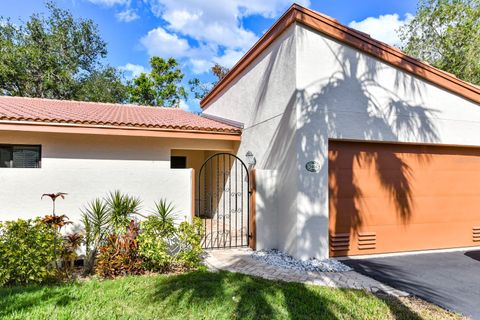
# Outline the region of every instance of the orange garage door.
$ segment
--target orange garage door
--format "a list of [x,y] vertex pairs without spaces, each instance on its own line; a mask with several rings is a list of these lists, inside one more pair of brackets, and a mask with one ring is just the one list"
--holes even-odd
[[329,141],[329,172],[330,256],[339,256],[369,254],[460,247],[480,245],[480,149],[468,148],[423,146],[390,144]]

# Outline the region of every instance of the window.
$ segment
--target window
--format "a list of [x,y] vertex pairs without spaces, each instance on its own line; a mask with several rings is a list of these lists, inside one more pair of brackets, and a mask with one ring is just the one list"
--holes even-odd
[[171,156],[171,168],[174,169],[182,169],[186,168],[186,157],[184,156]]
[[41,146],[37,145],[4,145],[0,144],[0,168],[40,168],[41,164]]

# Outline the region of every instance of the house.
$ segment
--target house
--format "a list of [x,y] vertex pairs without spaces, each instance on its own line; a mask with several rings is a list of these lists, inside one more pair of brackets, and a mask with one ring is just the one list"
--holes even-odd
[[158,108],[98,103],[1,96],[0,101],[0,186],[0,221],[20,218],[31,218],[51,213],[51,203],[48,198],[41,200],[42,193],[67,192],[66,198],[57,200],[57,214],[65,214],[73,221],[79,223],[82,210],[92,199],[105,197],[109,192],[117,190],[142,198],[142,208],[147,211],[153,209],[154,203],[162,198],[174,203],[179,219],[191,219],[194,208],[194,173],[209,155],[220,152],[232,152],[240,138],[240,129],[175,108]]
[[252,154],[256,160],[256,249],[277,248],[300,258],[358,255],[480,246],[480,88],[406,55],[397,49],[375,40],[363,33],[342,25],[336,20],[294,4],[262,37],[202,101],[203,115],[243,123],[242,138],[236,155]]
[[8,97],[0,97],[0,150],[2,159],[0,171],[0,220],[49,213],[49,202],[40,200],[41,193],[61,191],[70,193],[66,200],[59,203],[59,210],[78,218],[82,204],[115,189],[142,196],[146,207],[161,197],[171,200],[187,220],[193,212],[203,220],[206,233],[203,246],[210,248],[252,245],[258,249],[277,248],[301,259],[390,253],[479,246],[480,236],[480,88],[406,55],[400,51],[319,13],[294,4],[261,38],[201,102],[202,117],[186,113],[180,110]]

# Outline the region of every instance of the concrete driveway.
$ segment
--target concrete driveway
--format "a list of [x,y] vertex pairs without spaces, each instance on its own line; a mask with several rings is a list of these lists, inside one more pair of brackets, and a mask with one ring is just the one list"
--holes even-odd
[[396,288],[407,292],[445,308],[476,319],[480,319],[480,250],[471,250],[473,251],[438,253],[416,254],[401,256],[363,259],[350,259],[342,261],[356,271]]

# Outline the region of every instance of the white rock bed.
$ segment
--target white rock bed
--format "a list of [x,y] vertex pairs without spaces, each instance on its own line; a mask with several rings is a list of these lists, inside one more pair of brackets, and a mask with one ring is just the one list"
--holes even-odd
[[252,257],[257,260],[262,261],[273,266],[301,271],[320,272],[344,272],[351,271],[352,269],[339,261],[332,259],[325,259],[321,260],[317,259],[301,260],[295,258],[281,251],[274,249],[268,250],[252,251]]

